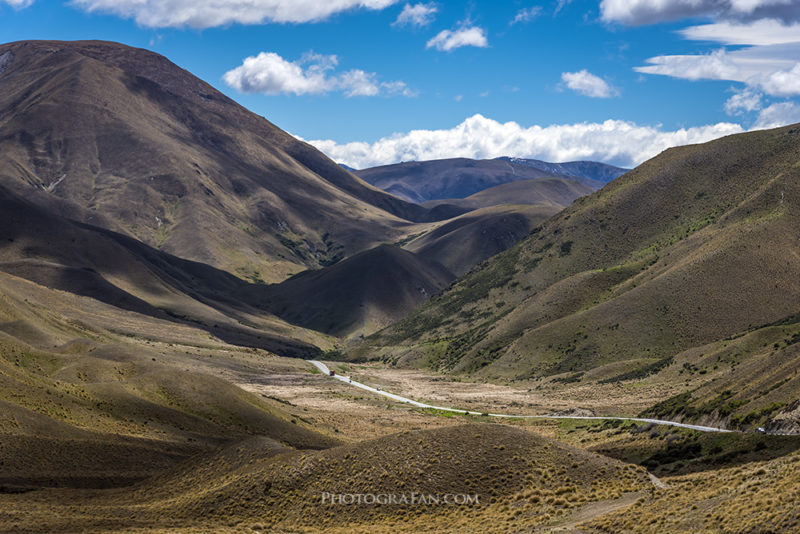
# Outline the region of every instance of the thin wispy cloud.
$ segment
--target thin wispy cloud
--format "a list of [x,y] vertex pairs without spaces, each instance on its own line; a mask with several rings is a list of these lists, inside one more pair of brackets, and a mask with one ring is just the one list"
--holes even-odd
[[0,3],[4,3],[16,9],[22,9],[27,7],[33,4],[34,0],[0,0]]
[[542,6],[531,6],[533,7],[524,8],[518,11],[513,19],[511,20],[510,25],[513,25],[523,23],[527,23],[535,19],[541,14],[542,10]]
[[485,29],[475,26],[465,26],[454,30],[444,30],[428,41],[426,45],[428,49],[433,48],[437,50],[448,52],[455,49],[469,46],[483,48],[488,47],[488,39]]
[[430,25],[433,21],[438,10],[438,8],[435,3],[420,3],[412,5],[407,3],[392,25],[401,27],[408,26],[420,28]]
[[800,24],[786,24],[774,19],[762,19],[747,23],[729,22],[720,22],[689,27],[678,32],[686,39],[700,41],[710,41],[730,45],[752,45],[765,46],[800,42]]

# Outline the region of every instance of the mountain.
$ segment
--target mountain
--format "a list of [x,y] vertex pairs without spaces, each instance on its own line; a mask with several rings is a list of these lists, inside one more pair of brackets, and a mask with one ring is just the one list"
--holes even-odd
[[499,205],[474,210],[464,215],[442,222],[402,246],[407,249],[428,260],[438,262],[457,275],[461,276],[483,261],[510,248],[529,234],[531,230],[563,208],[551,205]]
[[[464,198],[494,186],[521,180],[560,177],[557,173],[539,169],[531,166],[498,159],[490,160],[476,160],[460,158],[418,162],[408,162],[355,171],[358,176],[374,186],[411,202],[422,203],[433,200]],[[602,186],[601,182],[589,182],[589,186],[595,189]]]
[[342,337],[357,335],[367,335],[396,321],[419,306],[451,282],[456,277],[441,265],[395,246],[383,245],[348,258],[326,269],[303,272],[279,284],[255,289],[256,298],[278,316],[293,324]]
[[241,106],[156,53],[107,42],[27,41],[0,45],[0,153],[0,183],[10,191],[53,213],[129,236],[168,253],[222,269],[247,280],[279,281],[301,270],[326,265],[384,242],[402,238],[404,224],[434,219],[429,210],[397,199],[367,184],[314,149]]
[[500,160],[507,161],[516,165],[528,166],[539,170],[557,175],[575,178],[583,183],[594,186],[598,183],[605,184],[617,178],[630,170],[603,163],[588,161],[580,161],[560,163],[552,163],[534,159],[501,157]]
[[502,205],[528,205],[551,206],[560,210],[571,204],[576,199],[592,192],[596,189],[575,181],[561,178],[539,178],[515,181],[488,188],[461,199],[457,198],[425,201],[422,205],[426,207],[433,208],[449,205],[467,209],[476,209]]
[[474,373],[483,378],[526,378],[562,375],[572,380],[629,380],[652,376],[682,385],[682,374],[695,374],[704,384],[653,410],[682,417],[709,418],[732,424],[755,424],[797,399],[800,325],[796,317],[800,291],[800,245],[796,237],[800,221],[800,169],[796,164],[800,146],[800,126],[730,136],[704,144],[669,149],[546,221],[520,243],[472,271],[411,316],[374,336],[355,354],[427,364],[445,372]]

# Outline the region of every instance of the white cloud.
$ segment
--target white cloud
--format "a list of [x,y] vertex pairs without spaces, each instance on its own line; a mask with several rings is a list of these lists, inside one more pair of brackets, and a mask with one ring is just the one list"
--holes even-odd
[[27,7],[33,4],[34,0],[0,0],[0,1],[9,5],[15,9],[22,9]]
[[735,91],[733,95],[726,101],[724,106],[725,110],[728,115],[741,115],[742,113],[755,111],[761,109],[762,105],[762,93],[748,88],[746,88],[739,91]]
[[603,79],[583,69],[577,72],[564,72],[561,76],[562,82],[570,89],[582,95],[594,98],[608,98],[618,95],[617,90],[612,87]]
[[653,57],[647,60],[650,65],[635,68],[635,70],[642,73],[663,75],[692,80],[705,79],[743,81],[739,68],[734,60],[722,49],[709,54],[699,55],[671,55]]
[[515,16],[510,23],[512,25],[519,23],[526,23],[531,21],[540,15],[542,11],[542,6],[532,6],[534,7],[524,8],[518,11]]
[[743,132],[739,124],[725,123],[664,132],[660,127],[641,126],[631,122],[610,120],[600,123],[587,123],[524,127],[514,122],[501,123],[478,114],[469,118],[454,128],[441,130],[416,130],[383,138],[373,143],[359,142],[340,144],[330,140],[309,141],[333,159],[355,168],[363,168],[406,161],[463,157],[481,159],[504,156],[537,158],[552,161],[590,160],[603,161],[627,167],[632,167],[672,146],[703,142],[726,135]]
[[564,8],[572,2],[572,0],[558,0],[557,5],[554,11],[554,16],[559,14]]
[[338,56],[307,53],[300,60],[292,62],[273,52],[261,52],[260,54],[246,58],[241,65],[224,74],[223,79],[228,85],[243,93],[262,93],[270,95],[287,94],[301,95],[312,94],[323,94],[335,91],[342,91],[346,97],[400,94],[404,96],[415,96],[403,81],[379,82],[375,73],[369,73],[359,69],[354,69],[337,74],[333,73],[338,65]]
[[722,22],[688,27],[678,32],[688,40],[711,41],[731,45],[770,45],[800,42],[800,24],[787,25],[773,19],[762,19],[748,23]]
[[800,122],[800,106],[792,102],[782,102],[773,104],[765,108],[760,113],[752,129],[765,129],[783,126]]
[[433,22],[435,14],[437,13],[438,9],[435,3],[420,3],[412,5],[407,3],[392,25],[397,26],[408,26],[423,27],[428,25]]
[[[182,27],[205,28],[229,25],[234,23],[245,24],[260,24],[268,22],[285,23],[296,23],[315,22],[324,20],[337,13],[355,9],[381,10],[395,3],[399,0],[189,0],[72,0],[71,3],[87,11],[109,13],[125,18],[134,19],[139,25],[147,27]],[[15,3],[21,0],[10,0]]]
[[616,22],[631,25],[650,24],[693,17],[711,17],[717,19],[747,21],[769,18],[787,22],[800,21],[800,10],[797,9],[797,0],[602,0],[600,6],[601,18],[608,22]]
[[479,27],[471,26],[473,27],[465,27],[455,30],[444,30],[431,39],[427,43],[426,48],[435,48],[441,51],[450,51],[454,49],[467,46],[471,46],[483,48],[488,46],[488,41],[485,30]]
[[[722,80],[742,82],[752,89],[761,91],[772,96],[791,96],[800,94],[800,63],[790,59],[785,59],[779,54],[770,54],[770,49],[781,48],[780,44],[729,52],[722,49],[709,54],[692,55],[658,56],[647,60],[648,65],[634,68],[637,72],[660,75],[692,80]],[[795,54],[800,51],[800,47],[784,47]]]
[[765,93],[775,96],[791,96],[800,94],[800,63],[796,63],[792,69],[784,71],[776,71],[750,82],[757,84]]

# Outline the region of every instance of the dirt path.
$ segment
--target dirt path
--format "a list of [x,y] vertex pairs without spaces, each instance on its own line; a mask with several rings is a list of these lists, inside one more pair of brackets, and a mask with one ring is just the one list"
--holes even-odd
[[576,528],[584,523],[620,509],[627,507],[633,504],[641,497],[645,495],[645,491],[628,493],[617,499],[600,501],[587,504],[578,509],[558,524],[539,527],[533,532],[542,533],[586,532],[586,530]]

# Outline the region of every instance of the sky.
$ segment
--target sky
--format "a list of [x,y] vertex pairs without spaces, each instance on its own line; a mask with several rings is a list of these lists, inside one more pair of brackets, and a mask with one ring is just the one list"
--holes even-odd
[[550,161],[597,160],[631,168],[671,146],[699,142],[734,133],[800,122],[800,0],[474,0],[468,1],[320,0],[0,0],[0,34],[3,42],[33,39],[100,39],[155,50],[286,131],[315,145],[335,160],[358,169],[403,161],[458,157],[489,158],[505,156],[536,158]]

